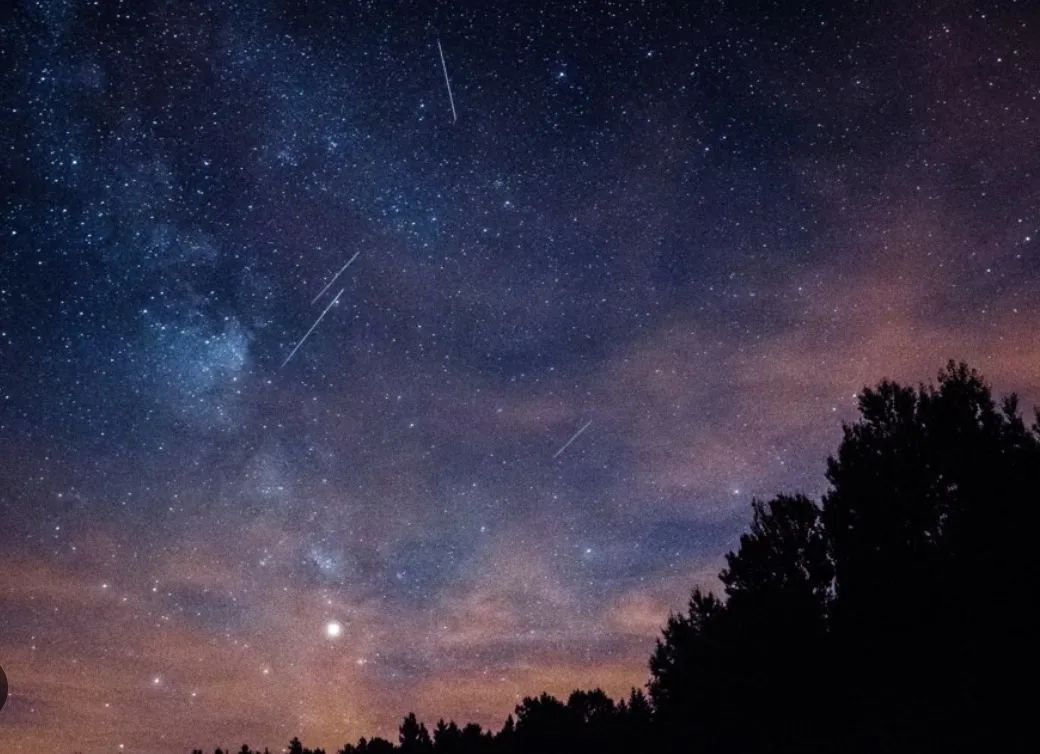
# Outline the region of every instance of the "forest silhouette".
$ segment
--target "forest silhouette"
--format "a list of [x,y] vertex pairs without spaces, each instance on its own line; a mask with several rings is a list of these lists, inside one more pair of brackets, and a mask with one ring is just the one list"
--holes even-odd
[[[1028,606],[1038,596],[1032,515],[1040,496],[1040,413],[1027,425],[1012,394],[998,404],[980,374],[951,360],[934,384],[908,388],[887,380],[859,394],[859,419],[845,427],[837,454],[827,460],[828,491],[818,501],[799,494],[752,502],[752,522],[720,574],[721,596],[695,589],[685,611],[670,616],[649,662],[648,686],[615,703],[602,690],[574,691],[565,702],[547,694],[523,699],[497,732],[441,720],[430,730],[411,713],[401,723],[397,744],[377,737],[342,746],[340,754],[627,754],[631,752],[973,752],[1024,751],[1028,743],[1024,685],[1033,679],[1027,668],[1036,626]],[[291,740],[289,754],[326,754]]]

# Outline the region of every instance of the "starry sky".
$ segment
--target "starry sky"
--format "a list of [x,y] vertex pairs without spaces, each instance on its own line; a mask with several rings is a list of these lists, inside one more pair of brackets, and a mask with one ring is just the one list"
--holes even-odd
[[367,734],[391,735],[405,712],[499,725],[521,695],[599,685],[615,696],[643,683],[655,635],[695,584],[708,586],[748,519],[750,498],[785,491],[822,492],[824,464],[863,385],[885,378],[929,380],[949,358],[965,359],[1030,405],[1040,400],[1040,15],[1031,3],[581,3],[201,2],[16,0],[0,12],[0,654],[13,694],[0,716],[2,751],[180,752],[195,746],[281,745],[293,735],[329,748]]

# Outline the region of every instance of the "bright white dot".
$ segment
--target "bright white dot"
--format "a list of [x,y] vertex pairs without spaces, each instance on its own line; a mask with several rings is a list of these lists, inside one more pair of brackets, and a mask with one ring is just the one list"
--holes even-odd
[[340,637],[342,634],[343,628],[342,624],[337,621],[331,621],[326,624],[325,630],[328,638],[333,639]]
[[155,676],[152,681],[153,685],[159,685],[161,682],[161,677],[159,676]]

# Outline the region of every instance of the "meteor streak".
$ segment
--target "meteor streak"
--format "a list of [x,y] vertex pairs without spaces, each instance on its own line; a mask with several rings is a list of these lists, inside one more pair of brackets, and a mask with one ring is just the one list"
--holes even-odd
[[570,438],[553,456],[554,459],[558,457],[592,424],[592,420],[590,420],[579,429]]
[[284,368],[307,339],[326,315],[333,305],[337,303],[341,295],[346,291],[343,287],[337,294],[301,339],[292,350],[281,366]]
[[457,122],[457,115],[453,97],[444,55],[442,47],[439,39],[437,39],[437,44],[443,71],[452,112],[453,114],[453,122]]
[[359,255],[360,250],[353,255],[314,298],[312,304],[316,302],[333,284],[336,280],[353,262]]

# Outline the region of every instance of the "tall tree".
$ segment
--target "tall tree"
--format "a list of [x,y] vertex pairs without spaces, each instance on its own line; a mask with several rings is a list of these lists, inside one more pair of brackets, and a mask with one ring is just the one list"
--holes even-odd
[[860,420],[846,427],[837,454],[827,462],[830,488],[819,507],[806,498],[782,496],[753,506],[753,522],[721,574],[726,601],[695,591],[687,614],[671,617],[652,658],[650,691],[656,710],[656,723],[664,745],[684,749],[691,741],[708,751],[984,751],[1021,728],[1011,712],[1020,698],[1001,677],[1028,655],[1031,632],[1022,599],[1038,592],[1031,520],[1040,487],[1040,426],[1026,427],[1013,396],[997,406],[985,381],[966,365],[949,363],[934,386],[910,388],[886,381],[860,395]]
[[516,721],[515,732],[518,748],[521,752],[535,754],[563,754],[570,751],[574,743],[574,730],[572,724],[572,717],[565,704],[547,693],[542,693],[538,698],[526,697],[516,708]]
[[992,748],[995,732],[1013,728],[1007,714],[1017,701],[1000,675],[1017,664],[1026,648],[1021,598],[1037,589],[1030,522],[1040,486],[1040,430],[1026,428],[1013,395],[998,407],[985,380],[965,365],[949,363],[935,385],[911,389],[887,381],[861,395],[861,420],[845,428],[839,452],[828,464],[829,491],[823,501],[824,518],[836,574],[833,631],[841,646],[842,672],[860,682],[847,690],[848,725],[864,748],[911,747],[921,751],[947,751],[966,746]]
[[418,722],[414,713],[410,713],[403,721],[399,729],[399,749],[402,754],[430,754],[433,749],[432,741],[424,724]]

